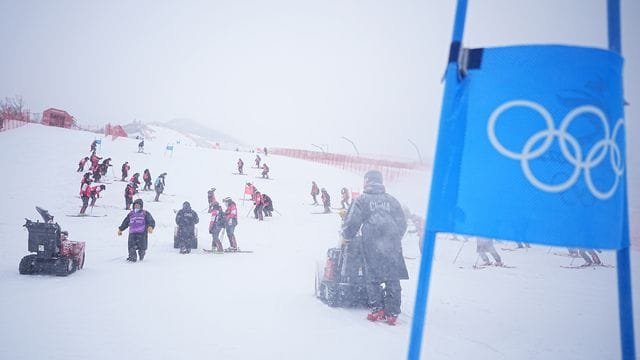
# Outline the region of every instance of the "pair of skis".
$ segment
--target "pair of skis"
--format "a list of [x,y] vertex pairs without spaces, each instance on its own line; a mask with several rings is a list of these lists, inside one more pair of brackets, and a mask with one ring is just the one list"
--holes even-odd
[[201,249],[206,253],[219,254],[223,254],[242,253],[253,253],[253,251],[249,250],[240,250],[240,249],[232,251],[225,250],[223,251],[222,252],[211,249],[203,249],[205,248]]

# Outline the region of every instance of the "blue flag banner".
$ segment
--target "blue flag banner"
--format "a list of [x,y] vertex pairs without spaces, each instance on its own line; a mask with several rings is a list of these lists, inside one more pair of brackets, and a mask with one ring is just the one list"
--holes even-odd
[[96,144],[101,144],[101,139],[95,139]]
[[173,145],[167,145],[166,148],[166,150],[173,151]]
[[458,57],[450,62],[447,71],[447,95],[443,102],[437,153],[433,175],[427,229],[436,232],[449,232],[559,246],[607,249],[620,249],[628,246],[628,237],[623,236],[624,228],[626,188],[625,179],[625,123],[623,110],[622,57],[615,52],[592,48],[552,45],[533,45],[478,49],[459,49]]

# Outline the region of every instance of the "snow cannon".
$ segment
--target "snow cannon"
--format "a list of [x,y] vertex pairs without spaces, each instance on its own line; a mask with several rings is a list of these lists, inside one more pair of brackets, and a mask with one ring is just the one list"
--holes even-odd
[[58,276],[66,276],[83,267],[85,259],[85,242],[72,241],[68,240],[68,232],[62,230],[59,224],[53,222],[54,217],[50,215],[48,211],[38,207],[36,209],[43,219],[43,222],[26,219],[26,223],[22,225],[28,229],[28,251],[33,253],[22,258],[19,265],[19,273],[27,275],[36,274],[54,274]]
[[368,300],[366,293],[365,282],[363,274],[364,270],[363,266],[364,264],[359,242],[360,238],[356,238],[355,240],[339,247],[327,249],[327,256],[324,267],[317,263],[315,283],[315,296],[331,307],[363,307],[367,306]]

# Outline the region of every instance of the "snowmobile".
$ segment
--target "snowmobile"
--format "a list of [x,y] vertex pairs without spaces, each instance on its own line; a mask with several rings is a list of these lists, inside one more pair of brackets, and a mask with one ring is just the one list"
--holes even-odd
[[365,282],[363,274],[364,270],[364,263],[361,248],[360,237],[342,246],[328,249],[327,256],[323,270],[319,263],[317,266],[315,284],[315,295],[323,302],[332,307],[363,307],[367,306],[368,300],[366,293]]
[[35,222],[25,218],[26,222],[23,226],[27,228],[28,232],[28,250],[33,253],[22,258],[19,265],[19,274],[54,274],[58,276],[67,276],[75,271],[83,268],[85,260],[85,242],[71,241],[67,239],[68,233],[62,230],[58,223],[53,222],[54,217],[50,215],[48,211],[42,208],[36,207],[44,222],[37,221]]

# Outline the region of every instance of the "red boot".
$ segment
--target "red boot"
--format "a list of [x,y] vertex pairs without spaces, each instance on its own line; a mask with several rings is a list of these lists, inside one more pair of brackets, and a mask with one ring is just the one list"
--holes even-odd
[[388,325],[393,326],[395,326],[396,325],[397,317],[396,315],[387,315],[386,317],[386,321]]
[[377,320],[384,321],[385,319],[385,315],[384,310],[375,310],[373,311],[367,315],[367,319],[370,321],[379,321]]

